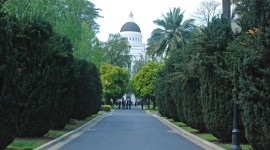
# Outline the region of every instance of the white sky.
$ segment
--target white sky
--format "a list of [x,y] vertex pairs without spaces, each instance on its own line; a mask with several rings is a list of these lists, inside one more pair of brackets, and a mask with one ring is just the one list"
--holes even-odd
[[[102,41],[107,41],[109,34],[114,34],[119,33],[121,28],[123,24],[127,22],[130,11],[133,13],[133,18],[134,22],[138,24],[141,30],[143,37],[143,41],[145,44],[151,33],[157,26],[153,25],[153,21],[157,19],[161,19],[161,15],[169,12],[169,8],[180,7],[181,11],[185,11],[184,16],[184,20],[190,19],[192,15],[202,0],[89,0],[96,5],[96,8],[100,8],[102,10],[99,14],[105,18],[100,18],[96,20],[100,27],[100,33],[97,34],[97,37]],[[222,0],[216,0],[221,3]]]

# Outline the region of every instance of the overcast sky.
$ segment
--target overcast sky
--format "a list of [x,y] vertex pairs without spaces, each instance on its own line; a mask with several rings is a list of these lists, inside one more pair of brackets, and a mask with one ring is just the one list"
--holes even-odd
[[[194,12],[198,6],[200,2],[205,0],[89,0],[96,5],[96,8],[101,8],[100,15],[104,17],[96,20],[100,27],[100,33],[97,34],[97,37],[102,41],[107,41],[109,34],[114,34],[119,33],[121,28],[123,24],[127,22],[130,11],[133,13],[133,18],[134,22],[138,24],[141,30],[143,37],[143,42],[146,43],[146,41],[150,36],[152,30],[156,28],[156,27],[153,23],[154,20],[161,18],[162,13],[164,14],[168,12],[170,8],[179,7],[181,8],[181,11],[185,11],[184,16],[184,20],[191,18]],[[221,3],[222,0],[216,0]]]

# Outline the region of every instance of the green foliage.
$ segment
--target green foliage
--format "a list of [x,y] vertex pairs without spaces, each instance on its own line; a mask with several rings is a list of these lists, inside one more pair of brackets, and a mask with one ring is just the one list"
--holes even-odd
[[110,34],[107,42],[104,43],[105,54],[104,58],[105,57],[104,61],[110,64],[121,67],[126,67],[130,66],[131,60],[132,55],[129,55],[130,50],[130,46],[127,39],[123,37],[122,38],[120,34]]
[[59,94],[58,95],[56,102],[55,108],[55,112],[56,112],[52,118],[53,118],[53,129],[63,129],[68,122],[71,117],[74,103],[74,87],[73,89],[74,83],[73,84],[74,74],[74,59],[72,53],[72,45],[70,41],[66,38],[55,36],[52,41],[54,41],[51,45],[52,49],[54,49],[55,66],[53,70],[54,74],[53,78],[51,78],[52,83],[50,84],[53,84],[57,86],[55,90],[55,92]]
[[11,143],[8,147],[8,149],[26,150],[31,150],[36,148],[46,143],[46,142],[39,140],[15,140],[15,141]]
[[[129,81],[129,75],[130,77],[128,70],[121,68],[117,66],[114,66],[110,64],[102,64],[100,68],[101,79],[102,83],[104,97],[107,90],[107,102],[106,102],[108,105],[108,100],[112,99],[116,99],[120,98],[126,93]],[[105,83],[106,79],[107,81],[107,86]]]
[[162,56],[164,52],[167,56],[171,50],[174,50],[180,48],[187,41],[185,41],[190,34],[189,35],[190,30],[194,28],[194,23],[193,25],[194,20],[190,19],[183,22],[182,22],[184,17],[184,13],[183,11],[182,13],[180,8],[173,8],[172,10],[170,9],[167,13],[162,15],[162,19],[158,19],[153,21],[155,24],[161,27],[153,30],[150,37],[147,42],[148,44],[147,50],[147,54],[152,57],[155,56]]
[[74,97],[76,97],[74,106],[73,111],[73,118],[76,119],[84,119],[98,112],[98,111],[101,106],[101,87],[100,76],[98,70],[94,64],[89,62],[85,60],[77,60],[75,68],[76,68],[76,72],[74,81],[77,88],[74,89]]
[[241,114],[245,130],[245,135],[252,148],[258,150],[256,149],[265,150],[270,148],[270,123],[269,116],[270,118],[269,87],[270,69],[269,67],[270,63],[269,59],[270,53],[269,49],[270,45],[270,34],[269,29],[270,25],[269,20],[270,19],[269,15],[270,13],[269,9],[270,1],[259,1],[243,0],[236,8],[240,11],[241,19],[241,24],[243,31],[241,35],[230,44],[228,49],[229,51],[226,56],[226,62],[232,71],[235,70],[236,79],[235,80],[234,87],[237,91],[238,102],[242,111]]
[[95,35],[99,29],[99,25],[94,20],[99,17],[99,9],[96,9],[94,4],[87,0],[69,0],[59,1],[55,0],[51,1],[37,0],[8,0],[5,4],[3,9],[7,12],[16,16],[19,20],[23,20],[23,18],[28,18],[28,20],[33,20],[36,16],[40,17],[44,20],[48,21],[52,26],[55,32],[70,39],[72,43],[74,49],[75,57],[82,59],[92,60],[95,64],[100,65],[101,58],[100,49],[98,46],[98,41]]
[[143,67],[147,64],[147,59],[146,58],[142,58],[142,56],[139,60],[135,60],[134,63],[133,70],[132,68],[133,72],[131,73],[135,74],[138,73],[141,69]]
[[112,107],[109,105],[103,105],[102,108],[102,110],[107,112],[111,111]]
[[[12,63],[14,59],[14,52],[12,48],[11,42],[12,38],[12,31],[9,25],[10,25],[9,17],[4,13],[0,12],[0,149],[3,149],[10,143],[15,139],[16,133],[16,127],[15,120],[17,116],[17,111],[13,111],[16,106],[15,103],[19,100],[14,96],[15,94],[16,86],[13,80],[15,73],[15,67]],[[1,1],[0,8],[2,5],[3,1]]]
[[16,33],[13,39],[13,45],[17,52],[17,56],[18,78],[19,79],[17,84],[19,87],[18,95],[21,102],[18,104],[19,110],[18,126],[19,130],[17,134],[19,137],[32,136],[39,136],[43,135],[48,132],[52,125],[52,116],[54,115],[55,111],[54,107],[57,103],[57,99],[58,93],[55,92],[56,88],[55,81],[57,84],[58,80],[54,80],[55,59],[54,54],[58,54],[53,50],[55,50],[50,44],[53,37],[53,32],[50,24],[38,18],[29,22],[28,20],[20,21],[17,26],[13,27],[14,33]]
[[218,140],[216,137],[211,134],[206,133],[202,133],[200,134],[196,134],[196,136],[198,136],[203,139],[208,141],[213,142]]
[[229,21],[225,19],[221,18],[214,18],[207,28],[206,27],[203,31],[204,34],[202,38],[201,45],[204,49],[201,53],[201,69],[200,76],[201,74],[200,83],[201,83],[200,98],[202,102],[204,120],[207,128],[213,135],[222,141],[231,141],[232,121],[232,88],[233,88],[230,76],[230,73],[227,72],[227,66],[224,60],[224,52],[226,52],[227,43],[232,39],[231,32]]
[[154,86],[156,82],[157,78],[157,75],[158,71],[164,66],[161,64],[156,63],[152,62],[150,62],[147,64],[133,77],[131,85],[133,91],[137,97],[146,98],[150,98],[155,97],[154,92]]

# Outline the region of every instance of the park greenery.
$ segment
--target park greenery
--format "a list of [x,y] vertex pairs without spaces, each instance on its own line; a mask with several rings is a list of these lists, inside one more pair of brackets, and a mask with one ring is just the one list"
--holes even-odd
[[[96,36],[100,26],[94,20],[99,17],[99,11],[94,4],[87,0],[63,0],[59,1],[29,0],[25,1],[17,0],[0,0],[0,124],[0,149],[4,149],[17,137],[41,137],[50,134],[52,130],[65,129],[70,119],[83,120],[98,113],[102,104],[102,99],[107,104],[111,104],[111,100],[115,101],[131,90],[143,102],[150,99],[157,103],[159,112],[162,116],[170,118],[175,122],[180,122],[193,128],[200,134],[207,132],[211,133],[218,141],[227,143],[231,141],[232,122],[233,116],[233,104],[235,99],[240,108],[240,142],[250,144],[254,150],[267,150],[270,146],[270,109],[269,94],[270,85],[269,81],[270,75],[269,49],[270,45],[269,1],[237,0],[233,1],[237,13],[241,16],[240,23],[242,31],[238,37],[234,37],[230,25],[230,1],[222,0],[222,14],[218,14],[216,10],[219,5],[215,3],[213,7],[206,4],[201,6],[201,11],[209,9],[210,14],[197,12],[196,18],[203,18],[199,21],[204,25],[197,26],[194,19],[184,20],[184,12],[179,8],[172,8],[159,19],[152,21],[159,27],[153,30],[146,47],[147,55],[152,61],[146,58],[139,59],[134,68],[134,75],[130,80],[130,65],[132,58],[129,54],[130,46],[127,40],[118,34],[111,34],[107,42],[100,42]],[[110,110],[111,106],[107,105],[103,109]]]
[[158,72],[163,66],[162,64],[153,62],[150,62],[145,65],[145,66],[141,68],[141,70],[134,75],[130,84],[131,92],[132,90],[136,97],[140,98],[144,101],[148,100],[146,99],[151,99],[153,102],[156,99],[154,91],[155,85],[157,78]]
[[127,91],[129,80],[130,75],[127,69],[119,67],[120,66],[115,66],[111,64],[102,64],[100,68],[100,76],[103,89],[104,98],[106,99],[106,104],[110,104],[110,100],[112,99],[114,103],[117,99],[124,97],[123,96]]
[[165,59],[165,67],[159,72],[159,76],[156,83],[158,104],[160,113],[176,121],[180,121],[202,132],[208,131],[223,142],[231,142],[233,97],[235,98],[240,107],[240,141],[249,143],[253,149],[268,150],[270,146],[269,125],[270,108],[269,101],[269,68],[269,11],[268,7],[270,3],[265,1],[258,1],[243,0],[235,3],[236,11],[241,16],[240,23],[243,30],[239,37],[234,38],[230,26],[230,21],[226,15],[218,15],[212,18],[208,25],[190,30],[191,34],[190,38],[185,39],[185,43],[181,48],[170,50],[169,57]]
[[[0,52],[1,56],[0,71],[1,94],[0,101],[0,114],[1,118],[0,127],[0,149],[4,149],[8,145],[17,137],[34,137],[43,136],[52,129],[63,129],[70,119],[84,119],[98,112],[101,105],[102,88],[100,79],[99,70],[93,62],[76,56],[74,51],[80,51],[81,47],[87,39],[78,40],[81,35],[72,34],[84,29],[95,33],[98,27],[94,20],[98,16],[97,11],[92,3],[85,1],[80,1],[83,6],[78,7],[78,3],[71,3],[72,1],[51,1],[47,3],[44,1],[6,1],[1,0],[0,23],[1,21],[0,34]],[[61,9],[63,14],[58,10],[53,9]],[[84,27],[85,23],[87,23],[88,27]],[[73,15],[76,11],[77,15]]]

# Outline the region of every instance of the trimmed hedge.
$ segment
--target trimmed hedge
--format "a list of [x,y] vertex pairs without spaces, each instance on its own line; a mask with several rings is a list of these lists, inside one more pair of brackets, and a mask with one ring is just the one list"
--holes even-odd
[[41,19],[37,18],[31,21],[23,20],[17,23],[17,27],[14,27],[13,47],[17,52],[17,65],[20,70],[18,77],[20,82],[18,83],[19,89],[18,94],[20,101],[18,105],[19,109],[18,128],[17,137],[30,137],[41,136],[47,133],[51,128],[53,123],[52,120],[55,112],[54,109],[56,104],[58,94],[56,91],[56,85],[58,81],[55,78],[55,57],[54,59],[55,52],[50,44],[54,42],[52,38],[54,33],[50,24]]
[[85,60],[77,60],[76,69],[75,87],[74,96],[76,97],[75,102],[73,109],[73,115],[72,115],[74,119],[84,119],[92,115],[98,111],[101,107],[101,86],[100,77],[98,71],[99,71],[95,66],[95,65]]
[[229,52],[226,56],[226,62],[230,67],[231,71],[235,69],[236,75],[236,81],[234,87],[237,89],[240,107],[242,111],[241,115],[245,129],[245,136],[254,150],[268,150],[270,147],[270,79],[270,33],[270,22],[269,24],[270,16],[269,17],[270,11],[269,9],[270,1],[262,1],[242,0],[240,5],[237,6],[237,10],[242,13],[240,23],[243,29],[243,31],[240,36],[231,43],[228,48]]
[[[0,12],[0,95],[0,149],[3,149],[16,138],[16,124],[17,112],[15,108],[16,108],[16,102],[18,102],[18,100],[15,95],[16,95],[16,85],[14,81],[14,76],[16,72],[16,67],[12,63],[14,60],[14,52],[11,45],[12,31],[10,27],[10,23],[9,19],[11,19],[4,13]],[[3,2],[2,0],[0,2],[0,9]]]
[[57,93],[57,97],[55,107],[54,105],[55,112],[52,118],[53,120],[53,124],[52,128],[55,129],[63,129],[65,126],[69,121],[72,115],[73,106],[75,101],[74,94],[74,78],[75,74],[74,67],[74,63],[75,61],[72,54],[72,47],[73,49],[71,42],[66,38],[55,36],[53,39],[54,43],[52,43],[52,48],[56,50],[54,55],[55,59],[55,66],[53,70],[54,74],[53,78],[51,78],[51,85],[52,83],[55,87],[56,86],[55,92]]

